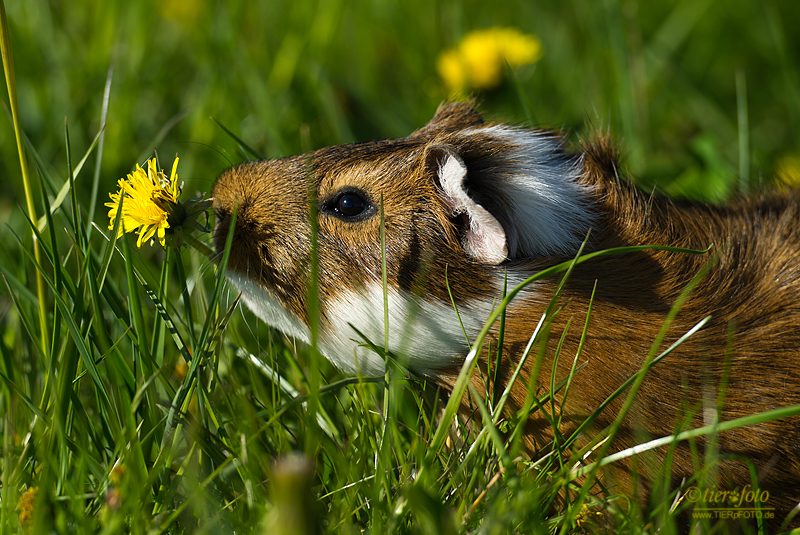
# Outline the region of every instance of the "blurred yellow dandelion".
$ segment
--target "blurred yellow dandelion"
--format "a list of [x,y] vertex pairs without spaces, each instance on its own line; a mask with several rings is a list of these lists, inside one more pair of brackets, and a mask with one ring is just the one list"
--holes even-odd
[[163,170],[157,170],[155,157],[149,160],[146,171],[137,164],[136,169],[125,178],[118,181],[119,191],[110,195],[111,202],[104,204],[110,208],[108,215],[110,221],[109,230],[113,229],[119,208],[122,202],[121,222],[117,238],[128,232],[133,232],[139,229],[137,247],[157,235],[160,244],[165,246],[165,232],[170,226],[170,216],[178,205],[180,190],[177,183],[177,170],[178,160],[176,156],[169,178],[164,174]]
[[203,0],[163,0],[157,3],[160,16],[170,19],[177,24],[187,30],[194,28],[207,9],[207,1]]
[[800,156],[794,155],[787,155],[778,160],[775,171],[780,184],[789,188],[795,188],[800,187]]
[[525,34],[514,28],[488,28],[471,32],[464,37],[455,48],[447,49],[440,54],[437,63],[437,69],[446,86],[453,92],[459,92],[469,88],[480,90],[492,89],[500,84],[507,65],[517,67],[537,62],[543,55],[542,43],[535,35]]
[[119,486],[123,479],[125,475],[126,471],[126,466],[119,461],[117,461],[113,467],[109,475],[109,479],[114,486]]
[[34,513],[34,505],[38,491],[38,487],[30,487],[23,492],[18,501],[17,508],[19,515],[19,520],[22,525],[27,526],[31,523]]

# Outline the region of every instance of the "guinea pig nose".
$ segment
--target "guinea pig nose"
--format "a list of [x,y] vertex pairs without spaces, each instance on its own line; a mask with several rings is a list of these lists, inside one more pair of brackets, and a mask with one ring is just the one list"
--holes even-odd
[[231,218],[231,210],[226,206],[219,204],[216,201],[213,206],[213,210],[215,225],[215,229],[219,229],[223,226],[228,227],[229,222]]
[[224,204],[215,200],[213,207],[214,218],[215,220],[213,238],[214,244],[217,252],[221,253],[224,249],[232,217],[232,208],[226,204]]
[[215,204],[213,207],[213,211],[216,225],[218,225],[223,222],[227,223],[231,218],[231,210],[228,206],[220,205]]

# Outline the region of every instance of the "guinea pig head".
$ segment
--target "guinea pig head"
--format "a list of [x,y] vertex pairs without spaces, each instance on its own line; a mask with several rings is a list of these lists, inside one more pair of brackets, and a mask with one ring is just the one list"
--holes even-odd
[[[506,264],[525,259],[571,251],[585,230],[576,207],[582,205],[576,180],[579,161],[564,155],[554,135],[498,126],[485,126],[479,115],[466,105],[444,105],[429,124],[403,139],[331,147],[289,158],[247,163],[226,171],[214,185],[215,243],[218,252],[223,251],[235,207],[236,219],[227,272],[230,281],[243,292],[243,300],[262,320],[301,340],[310,341],[308,291],[311,282],[312,217],[317,227],[319,318],[319,349],[343,370],[371,375],[384,373],[383,358],[362,346],[367,341],[382,347],[384,340],[384,302],[389,308],[389,350],[404,357],[409,368],[423,375],[458,367],[468,351],[467,338],[473,339],[491,311],[492,303],[501,293]],[[388,286],[384,293],[382,278],[381,226],[384,231]],[[539,219],[530,218],[530,211],[539,209]],[[554,207],[562,199],[567,206]]]

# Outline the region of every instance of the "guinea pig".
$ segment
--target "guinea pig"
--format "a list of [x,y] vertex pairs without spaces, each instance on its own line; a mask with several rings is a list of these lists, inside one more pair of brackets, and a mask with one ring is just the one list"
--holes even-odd
[[[710,315],[706,324],[645,374],[634,409],[617,436],[620,446],[636,444],[633,438],[669,436],[683,420],[691,428],[705,424],[724,382],[727,386],[719,417],[722,421],[800,403],[800,207],[797,193],[777,193],[718,207],[675,201],[640,191],[622,175],[617,152],[605,136],[570,148],[559,133],[485,122],[469,103],[443,103],[429,123],[404,138],[323,148],[304,155],[242,164],[220,175],[213,190],[216,251],[223,251],[235,205],[238,209],[226,273],[254,314],[288,335],[309,343],[308,286],[310,282],[312,216],[318,233],[319,350],[344,372],[383,375],[384,358],[364,347],[362,337],[382,347],[384,340],[384,295],[382,279],[381,210],[385,232],[385,259],[388,272],[389,350],[400,355],[411,372],[451,389],[471,346],[503,292],[545,268],[569,260],[578,253],[619,247],[654,245],[709,251],[704,255],[656,248],[598,257],[574,267],[563,289],[537,375],[532,377],[536,357],[528,359],[510,393],[509,414],[524,406],[530,380],[539,394],[569,375],[580,345],[579,361],[566,400],[562,390],[553,395],[562,409],[561,434],[570,433],[615,390],[638,372],[681,292],[707,266],[666,331],[662,350]],[[731,488],[753,484],[746,460],[757,467],[761,487],[771,492],[770,504],[783,518],[800,498],[800,420],[794,417],[721,432],[716,441]],[[482,396],[507,384],[538,322],[561,282],[560,275],[535,281],[520,291],[507,307],[501,342],[496,321],[478,358],[473,384]],[[525,442],[532,456],[553,438],[552,423],[538,410],[525,425]],[[691,451],[684,441],[673,453],[673,476],[678,481],[695,473]],[[624,395],[603,410],[595,424],[601,429],[615,420]],[[503,343],[499,368],[492,363],[498,343]],[[591,298],[591,316],[584,339],[582,333]]]

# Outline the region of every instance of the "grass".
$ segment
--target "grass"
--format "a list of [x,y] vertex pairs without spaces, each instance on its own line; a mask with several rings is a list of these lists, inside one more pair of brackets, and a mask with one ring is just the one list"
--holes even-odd
[[[209,190],[221,170],[258,153],[275,158],[330,144],[406,135],[426,122],[446,93],[435,72],[436,55],[473,28],[513,25],[542,39],[545,54],[539,63],[516,70],[517,81],[477,95],[491,118],[564,129],[572,140],[607,127],[620,139],[628,167],[643,187],[678,196],[717,201],[768,185],[778,165],[800,155],[800,42],[789,21],[800,19],[800,5],[778,2],[689,0],[658,3],[575,0],[563,2],[381,2],[357,4],[338,0],[315,2],[98,2],[72,5],[42,0],[6,1],[22,132],[26,133],[29,177],[24,188],[12,121],[0,121],[0,219],[7,223],[0,231],[0,428],[2,432],[0,524],[3,533],[524,533],[600,531],[613,522],[616,532],[670,533],[679,524],[668,493],[645,509],[614,493],[601,503],[570,477],[569,440],[537,462],[516,459],[516,434],[498,416],[503,394],[478,407],[483,423],[458,432],[438,417],[448,401],[439,393],[391,367],[385,377],[344,378],[314,351],[295,346],[242,309],[214,265],[193,249],[135,248],[129,235],[113,243],[102,204],[118,179],[157,150],[164,168],[178,151],[186,195]],[[550,404],[548,397],[529,397],[529,412]],[[573,504],[562,502],[566,488],[572,488]],[[544,322],[539,336],[557,337]],[[39,257],[31,242],[38,231]],[[25,215],[44,217],[32,225]]]

